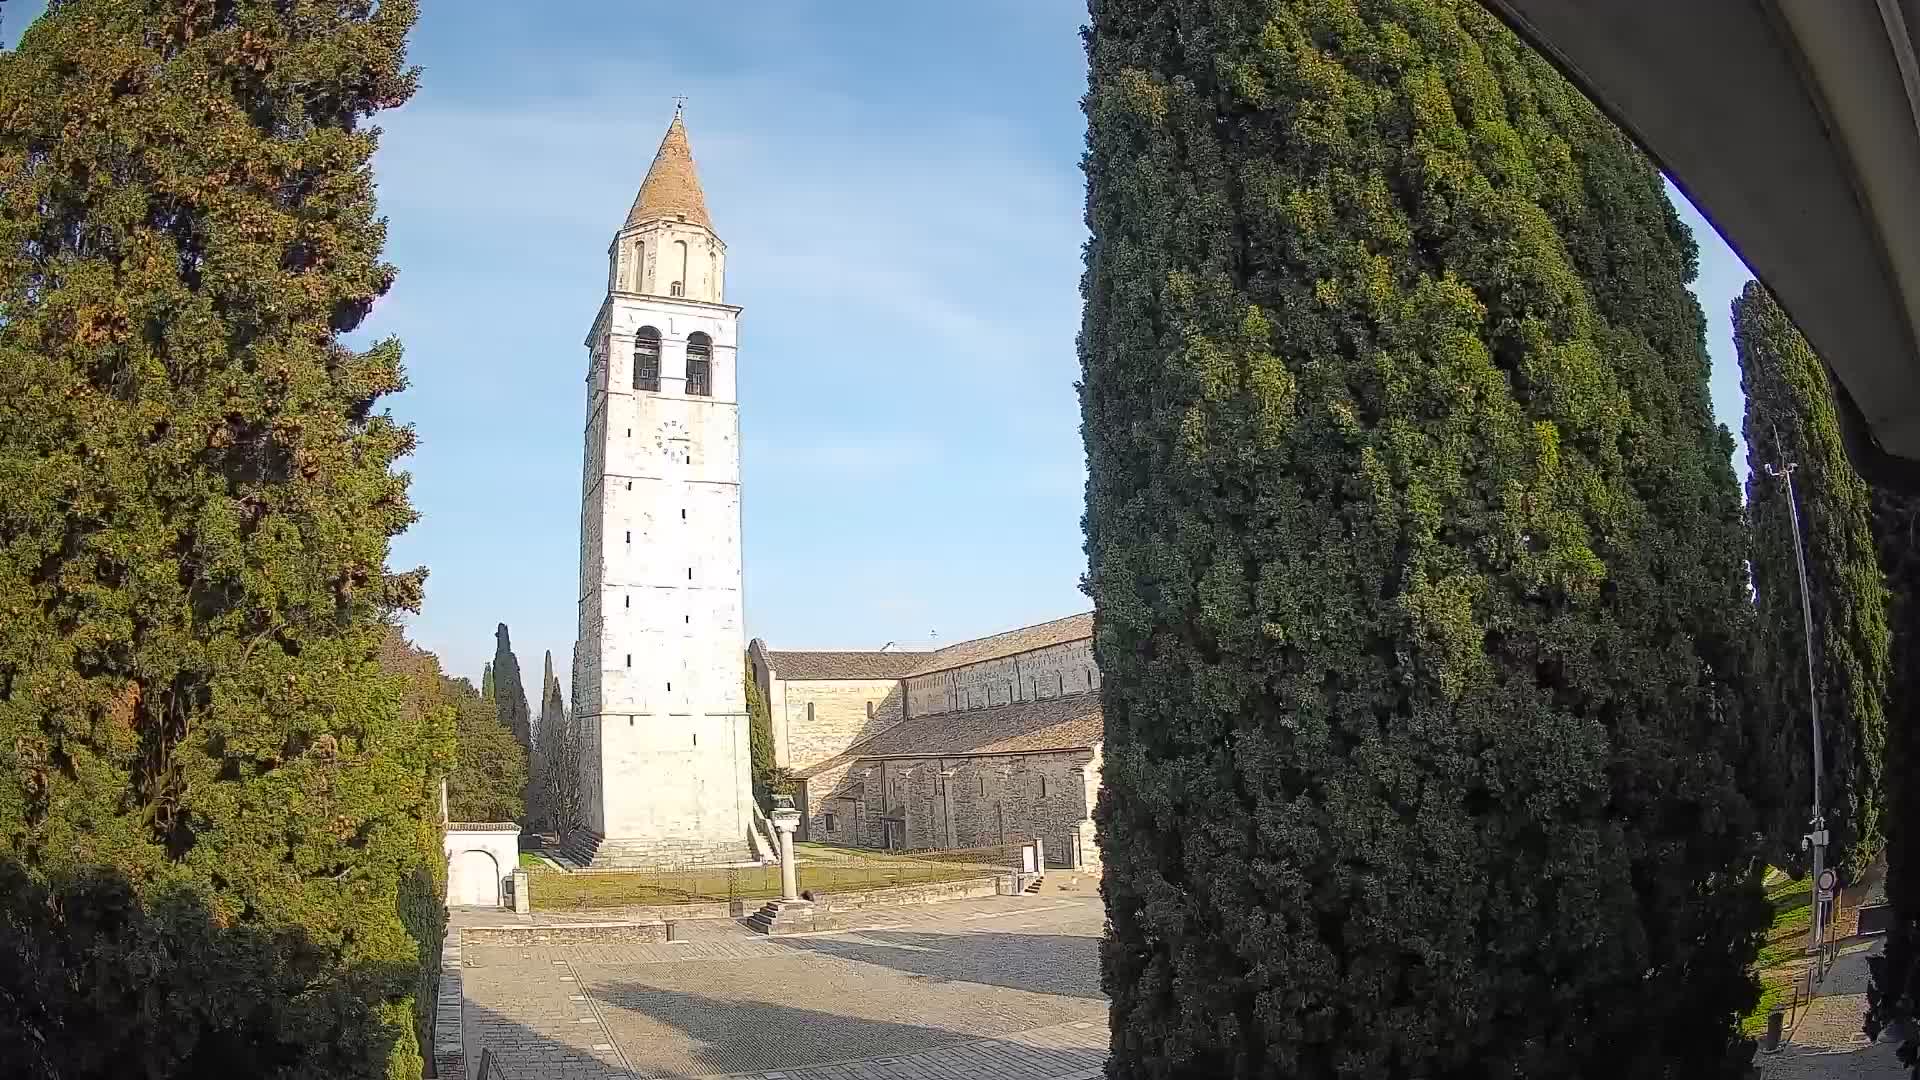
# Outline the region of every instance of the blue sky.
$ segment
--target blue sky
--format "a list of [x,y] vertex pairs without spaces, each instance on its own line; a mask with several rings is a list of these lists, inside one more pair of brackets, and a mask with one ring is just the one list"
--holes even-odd
[[[745,585],[748,631],[780,647],[861,647],[951,641],[1080,611],[1082,458],[1074,391],[1082,219],[1082,4],[1068,0],[981,0],[955,5],[839,0],[759,0],[673,5],[577,0],[562,7],[464,0],[426,5],[412,52],[424,71],[420,95],[379,122],[387,130],[376,168],[399,280],[366,329],[404,340],[412,386],[391,405],[421,436],[409,465],[420,522],[394,545],[394,565],[431,568],[426,604],[409,631],[454,673],[478,677],[497,622],[508,622],[524,670],[536,670],[546,648],[565,672],[574,635],[585,334],[604,290],[606,245],[624,215],[680,94],[715,226],[729,245],[728,301],[740,304]],[[1708,317],[1716,411],[1738,435],[1740,401],[1727,306],[1749,275],[1684,201],[1680,204],[1702,245],[1701,301]],[[9,42],[37,5],[6,9]]]

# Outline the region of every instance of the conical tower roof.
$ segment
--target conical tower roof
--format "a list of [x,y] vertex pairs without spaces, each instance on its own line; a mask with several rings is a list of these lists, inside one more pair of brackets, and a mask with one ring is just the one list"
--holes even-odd
[[685,128],[677,109],[627,218],[626,226],[631,227],[646,222],[683,217],[685,221],[713,230],[713,226],[697,176]]

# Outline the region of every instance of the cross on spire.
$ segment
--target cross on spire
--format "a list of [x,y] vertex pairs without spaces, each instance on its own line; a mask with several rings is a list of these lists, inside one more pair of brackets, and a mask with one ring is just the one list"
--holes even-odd
[[688,99],[685,94],[679,94],[674,97],[676,104],[675,117],[680,116]]

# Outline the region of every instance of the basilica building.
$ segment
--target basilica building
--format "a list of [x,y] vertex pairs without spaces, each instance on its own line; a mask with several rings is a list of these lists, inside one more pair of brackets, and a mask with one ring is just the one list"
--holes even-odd
[[1102,725],[1089,615],[1079,615],[926,652],[784,652],[744,640],[741,551],[740,403],[737,393],[739,307],[725,302],[727,249],[707,208],[682,116],[676,111],[632,206],[608,245],[606,290],[586,337],[586,388],[580,529],[578,627],[572,697],[581,739],[579,787],[584,821],[567,839],[570,858],[592,867],[726,865],[770,858],[773,840],[752,795],[743,652],[772,708],[777,761],[797,778],[806,839],[891,849],[959,848],[1041,840],[1053,866],[1088,866],[1097,861],[1091,812],[1100,781]]

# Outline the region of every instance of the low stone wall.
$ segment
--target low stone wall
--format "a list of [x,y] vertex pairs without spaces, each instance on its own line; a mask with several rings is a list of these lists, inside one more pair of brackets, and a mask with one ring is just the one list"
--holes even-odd
[[545,925],[469,927],[461,931],[465,943],[477,945],[549,946],[591,944],[644,944],[665,942],[670,938],[666,922],[620,922],[616,923],[591,923],[572,925]]
[[437,1080],[468,1080],[464,1050],[462,1013],[464,998],[463,975],[461,952],[462,932],[449,928],[443,939],[432,1050]]
[[1000,893],[996,876],[971,879],[891,887],[862,891],[813,894],[816,910],[834,912],[851,911],[992,896]]

